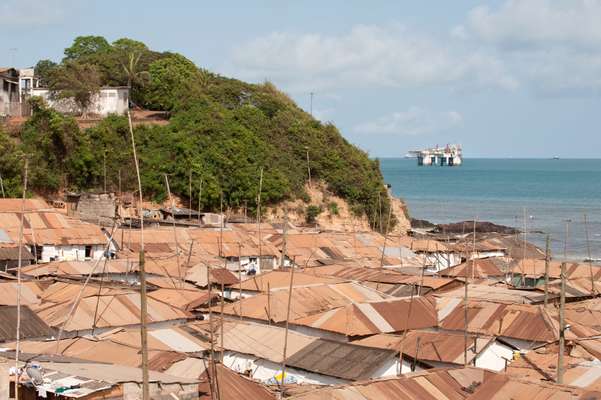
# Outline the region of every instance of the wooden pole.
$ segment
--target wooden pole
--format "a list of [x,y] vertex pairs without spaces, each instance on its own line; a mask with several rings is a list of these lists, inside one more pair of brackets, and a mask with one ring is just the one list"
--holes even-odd
[[420,344],[420,337],[417,337],[416,340],[416,344],[415,355],[414,359],[412,363],[411,370],[413,372],[415,371],[418,359],[418,356]]
[[284,389],[285,376],[287,357],[287,353],[288,335],[289,327],[290,311],[292,295],[293,288],[294,270],[295,270],[294,266],[291,266],[290,271],[290,279],[287,309],[285,327],[285,333],[283,353],[282,368],[281,391],[283,397],[284,393],[285,387]]
[[186,264],[187,268],[190,268],[191,266],[191,259],[193,246],[194,240],[191,240],[189,248],[188,256]]
[[242,254],[241,249],[241,243],[238,243],[238,266],[239,288],[239,316],[241,321],[243,317],[242,312],[242,271],[241,258]]
[[263,167],[261,167],[260,172],[259,189],[257,199],[257,213],[258,235],[258,248],[259,252],[258,267],[261,268],[262,256],[262,246],[261,223],[261,199],[263,179]]
[[595,283],[592,263],[592,259],[590,243],[589,238],[588,223],[586,214],[584,214],[584,222],[586,239],[587,247],[587,251],[589,270],[590,274],[591,286],[591,292],[594,297],[596,292]]
[[526,207],[524,207],[523,210],[523,222],[524,226],[523,241],[523,251],[522,266],[522,270],[520,282],[522,287],[526,286],[525,285],[525,269],[524,271],[526,256],[527,232],[526,211]]
[[1,193],[3,198],[5,198],[5,193],[4,188],[3,181],[1,173],[0,174],[0,187]]
[[107,185],[106,166],[106,148],[103,153],[103,174],[104,180],[103,185],[104,193],[107,193]]
[[20,344],[21,322],[21,299],[22,281],[21,277],[22,259],[22,250],[25,208],[25,202],[27,189],[28,173],[28,161],[25,157],[24,174],[24,181],[21,205],[21,209],[18,244],[18,257],[17,280],[17,297],[16,301],[17,309],[16,336],[15,363],[15,369],[17,372],[15,382],[15,399],[19,400],[19,386],[20,374],[18,373],[19,369]]
[[178,274],[178,278],[180,283],[180,287],[183,287],[183,280],[180,262],[180,258],[179,256],[180,250],[178,242],[176,225],[175,218],[176,209],[174,201],[171,194],[169,182],[167,174],[164,174],[165,181],[169,199],[171,204],[172,219],[172,223],[174,238],[176,249],[176,259]]
[[202,187],[203,181],[201,177],[199,188],[199,192],[198,209],[198,223],[200,226],[201,222],[201,210],[202,192]]
[[565,296],[565,271],[566,263],[562,261],[561,268],[561,287],[560,291],[559,330],[559,349],[558,353],[557,376],[557,384],[563,384],[564,365],[563,362],[564,355],[565,337],[565,322],[564,318]]
[[545,264],[544,289],[544,302],[545,308],[548,304],[548,292],[549,274],[550,252],[550,237],[548,234],[546,237]]
[[144,244],[144,220],[142,206],[143,208],[143,195],[139,167],[131,118],[131,114],[128,109],[128,122],[137,177],[139,197],[138,212],[140,220],[141,232],[141,238],[139,258],[140,298],[140,328],[141,340],[143,385],[142,396],[142,400],[150,400],[149,389],[148,355],[147,332],[147,306],[146,283],[145,267]]
[[221,320],[220,327],[220,359],[221,363],[223,363],[224,341],[224,284],[222,281],[221,286],[221,294],[220,315],[220,322]]
[[399,353],[399,375],[403,374],[402,373],[403,352],[404,348],[404,343],[408,331],[409,323],[411,317],[415,288],[415,284],[411,284],[411,291],[409,307],[407,315],[402,340],[401,338]]
[[[214,371],[214,331],[213,326],[212,307],[212,288],[211,265],[207,264],[207,280],[209,303],[209,333],[210,343],[209,364],[210,372],[213,373]],[[212,386],[212,393],[216,393],[214,383],[209,382]],[[215,378],[215,376],[212,377]]]
[[[468,343],[468,292],[469,282],[468,269],[466,264],[465,272],[464,293],[464,366],[467,367],[468,363],[467,351]],[[473,235],[472,258],[472,269],[476,268],[475,267],[475,249],[476,227],[476,219],[474,219],[473,224]]]
[[287,239],[288,217],[288,211],[287,206],[284,210],[285,215],[284,216],[283,237],[283,245],[281,259],[280,264],[280,268],[284,268],[287,251]]
[[190,169],[189,174],[189,215],[189,219],[191,222],[192,204],[192,169]]
[[220,236],[219,251],[219,255],[224,258],[223,249],[223,229],[224,225],[223,204],[223,193],[221,190],[220,197],[220,222],[221,220],[220,227]]
[[389,210],[386,228],[385,230],[384,241],[381,257],[380,264],[380,268],[384,267],[383,266],[386,249],[387,239],[388,239],[389,227],[391,219],[392,213],[392,206],[389,202]]
[[270,284],[271,283],[267,282],[267,311],[268,321],[268,325],[271,326],[271,301],[270,296],[271,298],[270,289]]
[[312,186],[311,170],[310,165],[309,150],[308,146],[305,147],[306,151],[307,168],[308,172],[308,184],[309,188],[312,188]]

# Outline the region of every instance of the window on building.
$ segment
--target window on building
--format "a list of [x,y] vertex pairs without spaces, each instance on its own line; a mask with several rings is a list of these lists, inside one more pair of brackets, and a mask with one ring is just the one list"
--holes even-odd
[[85,248],[85,258],[91,258],[92,256],[92,246],[90,245],[86,245]]

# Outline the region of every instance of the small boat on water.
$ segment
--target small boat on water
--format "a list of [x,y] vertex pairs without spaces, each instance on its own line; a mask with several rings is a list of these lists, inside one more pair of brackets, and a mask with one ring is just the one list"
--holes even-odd
[[559,160],[560,158],[560,156],[556,155],[551,158],[554,160]]

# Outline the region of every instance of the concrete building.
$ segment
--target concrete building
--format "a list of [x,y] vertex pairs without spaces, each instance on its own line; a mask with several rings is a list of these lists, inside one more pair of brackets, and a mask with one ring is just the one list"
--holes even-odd
[[18,112],[20,112],[19,91],[19,72],[13,68],[4,68],[0,67],[0,117],[13,115]]
[[[122,115],[126,113],[129,107],[129,88],[125,87],[104,87],[92,98],[92,103],[86,112],[88,114],[104,117],[110,114],[115,114]],[[72,99],[56,99],[51,95],[51,91],[47,88],[34,88],[30,91],[32,96],[38,96],[42,98],[53,108],[60,112],[68,114],[80,114],[83,112]]]
[[[31,112],[27,100],[34,95],[42,98],[52,107],[61,113],[82,115],[82,111],[72,99],[56,99],[48,88],[40,86],[33,68],[18,69],[10,67],[0,68],[0,116],[28,116]],[[129,107],[129,87],[122,87],[102,87],[98,93],[93,97],[91,106],[85,113],[96,116],[104,117],[110,114],[124,115]]]

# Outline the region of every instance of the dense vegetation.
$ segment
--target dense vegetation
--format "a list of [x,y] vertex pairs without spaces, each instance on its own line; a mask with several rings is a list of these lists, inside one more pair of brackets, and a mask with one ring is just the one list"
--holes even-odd
[[[335,126],[315,120],[270,83],[250,84],[220,76],[199,68],[180,54],[153,52],[142,43],[128,39],[121,39],[109,44],[103,37],[77,37],[65,53],[65,57],[58,65],[46,59],[39,62],[35,72],[61,96],[71,96],[99,85],[131,85],[133,102],[139,107],[171,112],[170,123],[164,126],[150,125],[135,127],[135,134],[145,195],[159,201],[166,197],[164,174],[168,175],[172,192],[188,199],[190,176],[193,183],[192,201],[197,205],[201,182],[203,208],[218,209],[222,193],[225,206],[235,208],[245,205],[252,211],[256,204],[261,168],[263,173],[262,200],[268,205],[287,199],[307,198],[304,188],[307,178],[307,150],[309,154],[312,179],[325,181],[330,191],[346,199],[357,215],[366,214],[374,223],[377,215],[388,215],[389,205],[378,163],[343,138]],[[0,132],[0,152],[4,155],[0,160],[0,169],[7,192],[13,196],[19,195],[23,154],[29,158],[31,190],[47,195],[62,190],[103,190],[105,172],[108,190],[117,190],[120,181],[122,190],[135,190],[136,184],[127,119],[121,116],[110,116],[91,129],[80,130],[75,120],[49,109],[38,99],[32,99],[33,116],[24,125],[18,138]],[[76,88],[65,87],[65,82],[73,81],[73,72],[88,71],[92,82],[83,82]],[[78,81],[87,79],[78,75]]]

